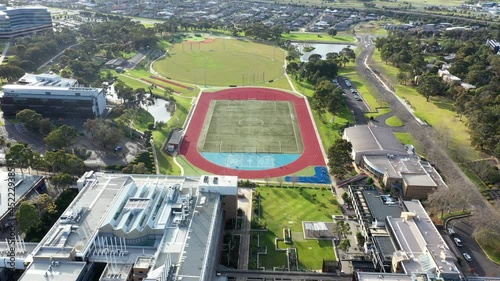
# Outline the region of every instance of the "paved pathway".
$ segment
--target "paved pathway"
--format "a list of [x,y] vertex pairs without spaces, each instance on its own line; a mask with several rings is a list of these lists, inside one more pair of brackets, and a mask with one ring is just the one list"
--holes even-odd
[[4,49],[0,57],[0,65],[2,64],[4,59],[6,56],[7,52],[10,47],[11,41],[9,40],[4,48]]
[[249,231],[251,228],[252,203],[252,194],[253,190],[250,188],[240,188],[239,192],[243,193],[245,197],[243,198],[238,198],[238,208],[243,210],[242,224],[240,238],[239,258],[238,263],[238,269],[248,270],[248,265],[250,249],[250,236]]

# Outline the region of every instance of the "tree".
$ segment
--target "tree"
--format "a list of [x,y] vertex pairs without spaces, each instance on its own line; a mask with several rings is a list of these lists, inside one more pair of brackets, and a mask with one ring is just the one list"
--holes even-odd
[[348,236],[352,234],[350,226],[348,222],[342,220],[338,220],[335,224],[335,231],[339,236],[339,238],[343,239],[347,239]]
[[440,218],[442,218],[445,211],[449,210],[452,200],[452,198],[446,188],[440,188],[428,196],[428,202],[430,207],[440,212]]
[[335,142],[328,150],[327,156],[329,161],[328,164],[330,171],[333,175],[342,176],[348,173],[352,170],[352,164],[351,166],[352,160],[350,155],[352,148],[351,143],[346,140],[342,139],[337,139]]
[[417,87],[417,91],[425,97],[428,102],[431,96],[435,96],[440,94],[444,91],[445,87],[444,83],[439,76],[429,73],[425,73],[427,74],[422,75],[419,82]]
[[149,173],[148,169],[146,168],[144,163],[142,162],[140,162],[136,164],[130,164],[126,167],[122,169],[122,172],[126,174],[145,174]]
[[40,126],[40,122],[43,118],[43,116],[35,111],[30,109],[26,109],[19,111],[16,115],[16,119],[20,121],[26,128],[27,129],[32,132],[39,132]]
[[100,145],[105,147],[109,147],[114,148],[119,141],[122,136],[122,132],[120,130],[117,126],[113,124],[111,120],[107,120],[100,118],[95,119],[88,119],[84,124],[84,126],[91,135],[94,142],[95,141]]
[[0,78],[5,79],[9,82],[17,80],[22,77],[25,73],[25,70],[17,66],[7,65],[0,65]]
[[84,162],[74,154],[67,153],[64,151],[60,150],[55,152],[50,151],[46,152],[45,157],[44,157],[50,167],[52,172],[61,172],[71,174],[80,174],[84,171],[85,167]]
[[72,176],[66,173],[59,173],[57,174],[51,178],[51,182],[58,188],[64,188],[69,186],[72,184],[73,180]]
[[79,134],[79,132],[72,127],[66,125],[62,125],[62,126],[54,130],[47,135],[44,139],[46,145],[52,148],[60,149],[71,146],[74,144]]
[[343,250],[341,251],[347,252],[351,246],[350,241],[349,239],[343,239],[338,246],[338,249]]
[[363,236],[361,232],[357,231],[359,232],[356,232],[356,237],[358,244],[362,246],[363,244],[364,246],[365,241],[365,237]]
[[328,33],[328,35],[332,36],[336,36],[338,32],[337,31],[336,29],[332,28],[330,28],[327,33]]
[[37,205],[38,213],[40,216],[46,212],[49,214],[55,214],[56,212],[56,206],[52,197],[51,197],[47,194],[42,194],[40,195],[39,195],[35,202],[36,207]]
[[16,217],[19,228],[24,234],[31,229],[37,228],[41,224],[41,220],[36,208],[31,201],[23,201],[20,205],[16,213]]
[[16,143],[10,147],[5,157],[7,166],[15,167],[21,169],[26,168],[30,167],[33,163],[34,157],[36,153],[25,143]]

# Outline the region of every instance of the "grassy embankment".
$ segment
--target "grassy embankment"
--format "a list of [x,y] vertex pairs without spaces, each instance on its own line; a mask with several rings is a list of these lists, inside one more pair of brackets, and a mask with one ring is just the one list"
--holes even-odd
[[471,161],[480,158],[480,154],[470,145],[470,136],[466,126],[466,120],[462,116],[462,120],[458,117],[457,113],[453,111],[453,106],[452,101],[444,97],[432,97],[428,103],[425,97],[418,93],[414,87],[402,85],[398,84],[396,77],[399,70],[393,66],[382,62],[379,51],[375,51],[373,58],[374,61],[381,71],[384,76],[394,85],[397,95],[407,101],[414,110],[417,117],[440,130],[446,130],[451,139],[452,145],[461,147],[465,154],[466,159]]

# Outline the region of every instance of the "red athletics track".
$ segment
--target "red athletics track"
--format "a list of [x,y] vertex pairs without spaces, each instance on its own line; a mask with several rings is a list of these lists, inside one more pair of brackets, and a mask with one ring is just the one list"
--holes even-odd
[[[184,137],[180,150],[180,154],[185,156],[187,160],[197,167],[210,173],[222,175],[232,175],[247,179],[285,176],[299,171],[310,166],[326,166],[319,143],[304,99],[281,91],[271,89],[259,88],[233,88],[211,93],[202,93],[200,97],[195,110]],[[204,158],[197,149],[197,145],[211,100],[249,100],[247,99],[266,100],[292,101],[294,104],[304,145],[304,152],[297,160],[285,166],[266,170],[241,170],[233,169],[217,165]]]

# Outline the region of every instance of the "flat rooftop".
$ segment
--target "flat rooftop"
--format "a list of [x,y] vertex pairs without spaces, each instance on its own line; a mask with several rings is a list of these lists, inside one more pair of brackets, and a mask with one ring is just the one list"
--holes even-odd
[[411,275],[404,274],[388,273],[366,272],[356,272],[357,279],[360,281],[413,281]]
[[372,238],[374,242],[378,249],[385,259],[390,261],[394,252],[396,251],[391,239],[389,236],[379,236],[373,235]]
[[225,186],[232,187],[237,186],[238,182],[238,177],[236,176],[222,176],[214,175],[216,176],[210,175],[202,175],[200,178],[200,183],[199,181],[200,186],[220,186],[224,187]]
[[16,85],[39,86],[63,87],[72,87],[76,85],[77,81],[76,79],[64,78],[58,75],[50,74],[26,74],[19,79]]
[[363,190],[362,192],[368,206],[368,208],[373,218],[383,222],[386,217],[400,217],[402,210],[398,203],[392,198],[386,195],[380,195],[376,189],[371,190]]
[[[194,178],[160,175],[132,175],[96,173],[87,178],[85,186],[33,252],[33,262],[26,274],[19,280],[46,280],[31,278],[38,273],[42,279],[48,267],[42,268],[46,261],[52,258],[61,261],[60,271],[76,272],[65,276],[65,281],[75,280],[77,265],[63,261],[74,256],[89,256],[89,260],[108,263],[112,260],[114,265],[107,268],[105,273],[109,275],[106,280],[112,280],[116,274],[124,274],[129,266],[147,267],[149,260],[153,258],[152,271],[161,272],[165,266],[178,264],[178,275],[187,280],[194,276],[202,276],[205,265],[205,256],[214,235],[219,235],[220,228],[215,225],[222,221],[220,210],[220,195],[214,192],[210,193],[199,193],[199,177]],[[146,212],[146,219],[152,214],[158,213],[157,217],[150,220],[141,220],[156,226],[161,226],[162,232],[144,233],[139,238],[115,236],[108,229],[102,233],[103,225],[109,225],[109,218],[116,214],[116,206],[125,203],[123,210],[129,208],[131,213],[142,214],[135,207],[141,208],[143,202],[132,202],[123,199],[140,199],[141,195],[164,203],[146,206],[150,211]],[[153,244],[138,244],[145,235],[154,236]],[[173,185],[179,186],[180,195],[174,197],[168,192]],[[177,212],[178,199],[191,198]],[[134,225],[134,229],[142,229],[131,222],[130,226]],[[86,262],[76,263],[83,267]],[[140,188],[129,189],[134,185]],[[229,178],[237,183],[237,179]],[[169,217],[163,220],[162,216]],[[168,216],[162,213],[168,212]]]
[[48,260],[43,261],[39,261],[32,263],[22,276],[22,280],[37,281],[64,281],[77,280],[86,265],[84,262],[59,262],[59,265],[51,266],[51,262]]
[[401,155],[376,155],[378,156],[365,155],[364,158],[366,163],[371,163],[374,165],[372,167],[382,173],[386,172],[392,177],[401,177],[401,173],[425,173],[424,168],[419,164],[420,160],[417,156]]
[[437,185],[429,175],[425,173],[423,174],[402,173],[402,176],[403,180],[407,185],[412,186],[422,186],[433,187],[437,187]]
[[388,218],[388,226],[391,230],[402,252],[406,253],[408,259],[402,262],[403,267],[406,273],[439,271],[442,273],[455,274],[459,274],[459,271],[455,264],[456,259],[432,222],[426,211],[418,200],[404,201],[405,208],[408,212],[412,213],[416,216],[410,219],[400,218]]
[[[21,174],[17,172],[14,178],[15,190],[15,201],[18,202],[22,198],[26,196],[33,188],[36,183],[42,179],[42,176],[25,174]],[[0,217],[4,217],[9,210],[8,205],[9,196],[8,183],[9,183],[8,178],[9,180],[8,172],[0,171],[0,181],[2,188],[0,188]]]
[[399,153],[406,154],[406,151],[404,147],[401,143],[395,136],[391,129],[382,127],[378,127],[365,125],[361,125],[363,126],[358,126],[346,128],[344,132],[350,142],[351,142],[353,150],[357,152],[378,151],[391,151],[397,154]]

